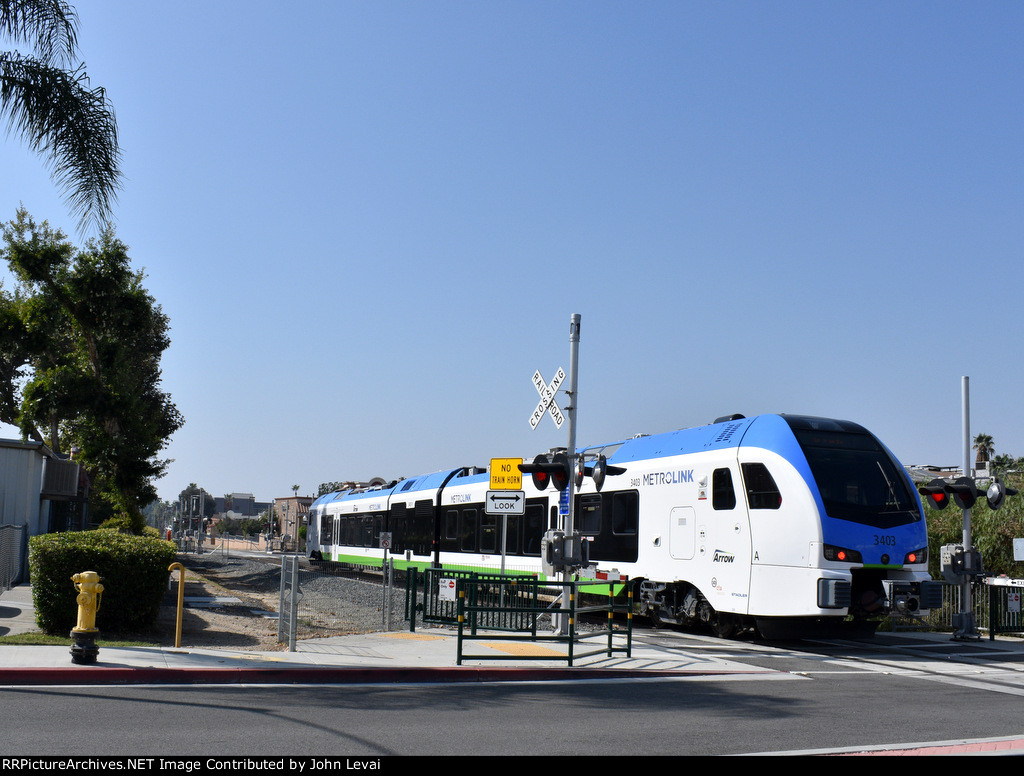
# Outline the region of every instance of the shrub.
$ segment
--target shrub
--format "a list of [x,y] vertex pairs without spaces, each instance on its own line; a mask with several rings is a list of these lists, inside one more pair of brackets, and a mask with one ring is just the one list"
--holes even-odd
[[168,588],[169,567],[176,557],[175,544],[150,536],[136,536],[105,529],[92,531],[49,534],[32,537],[29,543],[29,561],[37,626],[49,633],[66,635],[77,623],[77,591],[71,577],[78,572],[94,571],[100,575],[103,590],[95,627],[101,632],[139,632],[151,629],[156,621],[162,599]]

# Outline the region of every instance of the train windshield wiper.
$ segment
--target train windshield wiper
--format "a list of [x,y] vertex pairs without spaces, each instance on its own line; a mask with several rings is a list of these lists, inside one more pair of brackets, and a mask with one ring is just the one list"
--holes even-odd
[[880,461],[875,462],[886,482],[888,490],[888,498],[882,511],[899,511],[903,509],[896,493],[894,485],[886,473]]

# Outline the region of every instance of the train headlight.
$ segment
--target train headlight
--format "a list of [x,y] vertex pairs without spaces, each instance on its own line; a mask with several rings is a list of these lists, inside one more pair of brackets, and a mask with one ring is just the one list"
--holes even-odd
[[907,553],[904,559],[904,565],[927,563],[928,559],[928,552],[927,547],[924,547]]
[[823,545],[823,553],[826,560],[833,561],[855,563],[863,563],[861,552],[828,544]]

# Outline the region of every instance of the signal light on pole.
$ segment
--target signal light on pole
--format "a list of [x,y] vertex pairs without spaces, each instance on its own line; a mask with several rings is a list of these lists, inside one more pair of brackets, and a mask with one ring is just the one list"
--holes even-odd
[[555,488],[559,491],[564,491],[568,486],[571,475],[571,466],[565,453],[556,453],[552,459],[551,478]]
[[543,454],[537,455],[531,464],[520,464],[519,468],[522,472],[531,474],[534,486],[539,490],[544,490],[550,481],[558,491],[566,490],[571,474],[571,468],[565,453],[557,453],[549,460],[547,455]]
[[952,493],[955,502],[963,509],[970,509],[977,500],[979,494],[973,479],[969,477],[960,477],[947,484],[948,491]]
[[536,455],[531,464],[520,464],[519,467],[522,472],[531,474],[532,480],[535,488],[542,491],[546,488],[550,480],[549,470],[546,468],[549,464],[547,456],[543,454]]
[[949,502],[948,494],[946,490],[946,481],[937,478],[930,481],[927,485],[919,487],[919,493],[927,497],[930,504],[934,509],[939,510],[945,509]]

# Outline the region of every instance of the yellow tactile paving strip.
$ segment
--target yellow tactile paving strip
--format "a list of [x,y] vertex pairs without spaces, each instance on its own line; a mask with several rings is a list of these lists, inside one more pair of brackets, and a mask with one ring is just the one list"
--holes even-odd
[[497,642],[485,643],[481,642],[481,645],[512,655],[523,656],[535,656],[544,657],[548,656],[552,657],[565,659],[565,653],[545,647],[533,644],[529,644],[505,642]]
[[444,638],[443,636],[425,634],[409,633],[388,633],[382,634],[384,637],[400,639],[425,641],[436,640]]

